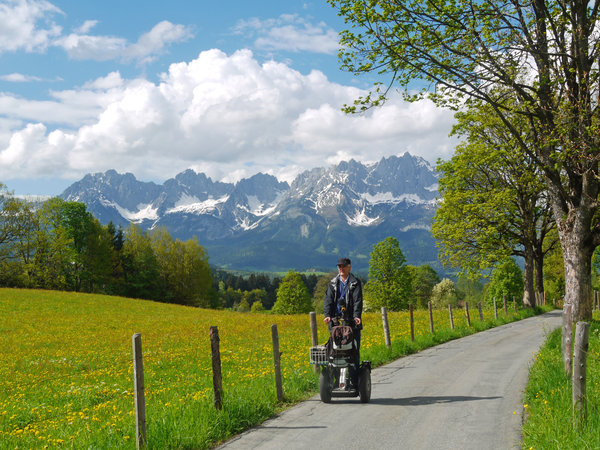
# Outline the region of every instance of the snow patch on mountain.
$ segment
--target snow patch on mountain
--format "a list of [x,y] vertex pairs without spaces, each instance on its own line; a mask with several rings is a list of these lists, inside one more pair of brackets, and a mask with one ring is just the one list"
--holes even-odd
[[358,212],[352,217],[346,215],[347,223],[351,226],[370,226],[376,224],[379,218],[379,216],[372,218],[366,215],[364,210]]
[[286,192],[278,192],[275,198],[272,202],[268,203],[263,203],[257,196],[253,195],[248,195],[247,198],[248,206],[247,211],[252,214],[256,216],[265,216],[273,213],[279,203],[284,196]]
[[394,196],[393,192],[382,192],[374,194],[366,193],[362,193],[361,198],[374,205],[379,204],[385,203],[392,204],[397,204],[403,202],[411,203],[416,204],[426,204],[431,202],[423,199],[416,194],[403,194],[398,196]]
[[197,197],[183,194],[173,208],[168,209],[165,213],[170,214],[178,213],[205,214],[210,213],[216,210],[219,205],[226,202],[229,197],[230,196],[226,195],[216,199],[211,197],[204,201],[200,201]]
[[152,220],[150,221],[158,220],[159,216],[158,213],[158,209],[151,204],[137,204],[137,211],[131,211],[115,203],[111,202],[106,202],[105,205],[114,207],[122,217],[131,222],[135,223],[139,223],[145,220]]
[[432,227],[426,224],[411,224],[404,227],[401,227],[400,230],[402,232],[406,232],[410,230],[418,230],[418,229],[430,231]]
[[244,230],[245,231],[251,230],[257,228],[258,225],[260,221],[258,221],[252,222],[249,218],[245,218],[240,222],[239,223],[239,228]]

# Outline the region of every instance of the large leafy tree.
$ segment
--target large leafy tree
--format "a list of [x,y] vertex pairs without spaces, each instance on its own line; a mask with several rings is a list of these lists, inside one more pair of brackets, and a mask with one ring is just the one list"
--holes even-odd
[[300,274],[291,270],[282,280],[277,292],[277,299],[272,309],[273,312],[279,314],[291,314],[306,313],[312,311],[312,303],[310,294]]
[[405,264],[406,260],[399,246],[397,239],[391,236],[375,245],[370,255],[369,268],[369,278],[364,288],[364,298],[369,308],[378,308],[383,307],[395,311],[408,308],[412,287],[411,273]]
[[165,301],[196,306],[210,306],[211,296],[212,276],[204,248],[200,246],[196,237],[184,242],[180,240],[174,240],[164,227],[153,230],[150,234],[152,248],[156,256],[161,277],[166,288]]
[[337,275],[337,271],[332,271],[328,273],[320,276],[319,276],[316,284],[314,290],[312,299],[314,310],[317,314],[323,314],[324,300],[326,294],[327,288],[332,279]]
[[493,270],[491,280],[486,289],[486,299],[489,304],[493,304],[493,300],[495,297],[498,301],[505,298],[509,300],[513,298],[517,298],[523,288],[523,276],[520,268],[513,259],[508,258],[499,263]]
[[431,297],[434,286],[440,282],[440,278],[436,271],[429,265],[426,264],[418,267],[412,266],[407,266],[411,274],[413,290],[412,288],[412,294],[414,301],[418,306],[423,308],[427,307],[427,303]]
[[[600,35],[597,31],[600,2],[596,0],[527,0],[519,2],[512,0],[330,0],[351,27],[341,33],[341,60],[343,68],[356,73],[376,72],[390,88],[395,82],[406,88],[425,87],[418,94],[405,90],[407,97],[418,98],[431,91],[430,97],[439,104],[457,108],[476,100],[488,104],[533,163],[544,173],[560,239],[564,259],[566,290],[565,302],[573,304],[575,319],[591,319],[591,256],[600,239],[600,223],[597,219],[599,190],[598,163],[600,153],[599,112],[598,108]],[[378,105],[384,100],[387,90],[378,84],[368,96],[358,99],[350,111]],[[509,117],[516,113],[526,120],[530,142],[521,142],[522,132]]]
[[122,254],[123,262],[122,260],[125,282],[123,295],[130,297],[160,300],[164,300],[165,292],[165,287],[161,276],[159,263],[152,247],[151,240],[147,233],[135,224],[131,224],[125,231],[125,239]]
[[36,250],[36,233],[39,228],[38,216],[31,203],[15,197],[11,194],[2,193],[2,188],[0,183],[0,283],[13,286],[26,287],[32,286],[31,277],[34,268],[33,263]]
[[431,301],[433,306],[437,308],[443,308],[449,305],[458,306],[458,295],[455,283],[451,279],[445,278],[434,286],[432,290]]
[[6,265],[16,257],[15,246],[22,235],[23,209],[23,203],[18,199],[0,182],[0,263],[6,271]]
[[552,237],[547,239],[554,227],[550,206],[546,198],[546,187],[543,177],[530,160],[528,154],[522,152],[512,136],[488,105],[480,103],[456,114],[458,122],[453,131],[465,137],[466,141],[457,147],[454,158],[438,164],[438,169],[442,174],[440,181],[441,202],[434,218],[432,232],[440,247],[440,257],[448,264],[459,268],[475,277],[479,277],[482,269],[487,269],[509,256],[521,256],[525,261],[523,303],[532,307],[537,292],[543,293],[543,260],[545,253],[552,249],[556,242]]

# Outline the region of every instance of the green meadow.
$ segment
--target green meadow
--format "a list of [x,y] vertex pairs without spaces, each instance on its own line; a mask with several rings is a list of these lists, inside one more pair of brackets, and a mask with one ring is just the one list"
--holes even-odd
[[[209,448],[270,417],[290,405],[314,395],[318,388],[318,380],[308,360],[308,349],[311,345],[309,316],[242,313],[204,309],[100,295],[0,288],[0,448],[135,448],[135,419],[133,386],[132,335],[141,332],[144,361],[147,435],[149,448]],[[439,343],[534,314],[532,310],[513,312],[510,307],[507,316],[501,310],[497,321],[492,310],[484,310],[484,321],[480,320],[477,310],[471,311],[471,327],[467,326],[464,311],[454,312],[455,329],[451,331],[447,310],[434,310],[435,335],[430,334],[428,311],[415,310],[415,342],[410,339],[409,312],[389,312],[392,347],[386,348],[380,313],[366,313],[362,342],[362,358],[371,360],[375,366]],[[218,412],[213,405],[212,371],[209,326],[217,326],[219,331],[225,405]],[[277,401],[273,363],[271,327],[274,323],[278,326],[283,382],[284,402]],[[320,343],[326,342],[326,326],[319,321]]]

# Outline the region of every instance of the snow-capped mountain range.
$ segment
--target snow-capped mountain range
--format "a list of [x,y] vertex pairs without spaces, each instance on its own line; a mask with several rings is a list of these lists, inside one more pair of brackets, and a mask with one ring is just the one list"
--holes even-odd
[[348,255],[354,260],[353,269],[366,269],[373,245],[389,236],[397,238],[409,264],[436,263],[436,250],[429,230],[436,203],[438,174],[426,161],[407,153],[402,156],[391,156],[373,164],[365,164],[352,160],[327,168],[316,168],[302,173],[289,185],[270,175],[260,173],[236,183],[215,182],[202,173],[186,170],[161,185],[139,181],[131,173],[121,174],[112,169],[104,173],[89,174],[69,187],[61,196],[64,200],[84,202],[91,213],[104,224],[110,222],[127,227],[131,221],[146,229],[163,226],[176,238],[187,239],[196,236],[208,252],[211,264],[222,267],[257,271],[320,268],[328,270],[335,265],[338,255]]

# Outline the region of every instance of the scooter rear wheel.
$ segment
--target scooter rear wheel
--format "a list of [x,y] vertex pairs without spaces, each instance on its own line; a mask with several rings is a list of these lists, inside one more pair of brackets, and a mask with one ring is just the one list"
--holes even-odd
[[319,390],[321,401],[325,403],[330,403],[332,395],[332,385],[331,380],[330,369],[326,368],[322,368],[320,373],[319,386]]

